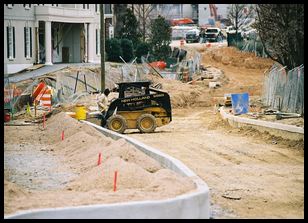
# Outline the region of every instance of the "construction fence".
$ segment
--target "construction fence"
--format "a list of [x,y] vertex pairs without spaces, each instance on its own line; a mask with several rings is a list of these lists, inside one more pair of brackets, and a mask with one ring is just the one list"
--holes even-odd
[[303,115],[304,113],[304,66],[302,65],[293,69],[289,71],[286,71],[285,67],[282,67],[275,63],[271,68],[265,75],[263,93],[263,103],[267,106],[269,106],[273,109],[284,112],[297,113]]
[[268,57],[266,53],[265,54],[265,50],[258,34],[254,33],[250,33],[248,37],[246,38],[238,37],[237,41],[236,42],[236,37],[234,36],[229,37],[228,47],[229,46],[234,46],[240,50],[243,51],[247,52],[251,52],[255,54],[256,56],[261,57]]

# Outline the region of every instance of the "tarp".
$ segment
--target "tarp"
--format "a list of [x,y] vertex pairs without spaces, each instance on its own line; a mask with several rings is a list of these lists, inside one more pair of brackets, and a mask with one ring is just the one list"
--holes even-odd
[[165,69],[167,65],[166,62],[162,61],[156,61],[149,64],[152,65],[150,66],[156,67],[160,69]]
[[175,19],[171,20],[171,25],[173,26],[187,24],[194,24],[194,21],[192,19],[188,18],[183,18],[179,19]]

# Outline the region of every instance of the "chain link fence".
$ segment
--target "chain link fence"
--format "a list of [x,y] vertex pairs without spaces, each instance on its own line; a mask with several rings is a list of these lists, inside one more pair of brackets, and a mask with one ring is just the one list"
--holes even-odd
[[265,75],[263,93],[263,102],[265,105],[283,112],[297,113],[303,115],[304,113],[304,66],[302,65],[291,70],[287,72],[285,68],[278,65],[279,64],[274,64],[271,68]]
[[234,36],[229,37],[229,46],[234,46],[240,50],[243,51],[247,52],[251,52],[255,54],[256,56],[261,57],[268,57],[266,53],[262,43],[259,36],[256,32],[252,32],[248,34],[247,34],[246,38],[238,37],[236,41],[236,37]]

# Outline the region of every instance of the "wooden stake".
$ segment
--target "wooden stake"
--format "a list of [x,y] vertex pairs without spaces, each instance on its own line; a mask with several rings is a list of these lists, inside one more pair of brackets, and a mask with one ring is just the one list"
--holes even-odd
[[35,116],[36,118],[37,109],[36,104],[36,100],[34,103]]
[[45,127],[45,111],[43,114],[43,130]]
[[117,171],[115,171],[114,176],[114,189],[113,187],[114,193],[116,191],[117,177]]
[[101,163],[101,153],[99,153],[98,161],[97,165],[100,165]]

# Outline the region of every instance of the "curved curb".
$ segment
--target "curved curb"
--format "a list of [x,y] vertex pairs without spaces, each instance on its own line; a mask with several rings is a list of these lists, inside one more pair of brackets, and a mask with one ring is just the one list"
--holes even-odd
[[230,121],[232,122],[245,124],[250,125],[258,126],[262,127],[276,130],[289,132],[290,133],[299,134],[303,136],[304,132],[304,128],[291,125],[290,125],[279,123],[270,122],[261,120],[257,120],[241,117],[228,114],[224,111],[224,107],[220,107],[219,111],[223,119],[227,119],[231,125],[234,123],[230,123]]
[[180,161],[152,147],[146,145],[128,136],[116,133],[87,121],[81,121],[94,127],[105,135],[115,139],[123,138],[143,152],[157,161],[163,166],[172,170],[180,174],[180,175],[189,177],[195,182],[197,189],[193,191],[170,199],[127,202],[110,204],[78,206],[61,208],[33,209],[34,210],[20,211],[13,215],[6,216],[5,219],[14,218],[18,219],[29,218],[37,219],[42,218],[60,219],[71,218],[76,219],[80,218],[97,219],[160,219],[186,219],[191,218],[206,219],[210,219],[210,202],[209,189],[206,183]]

